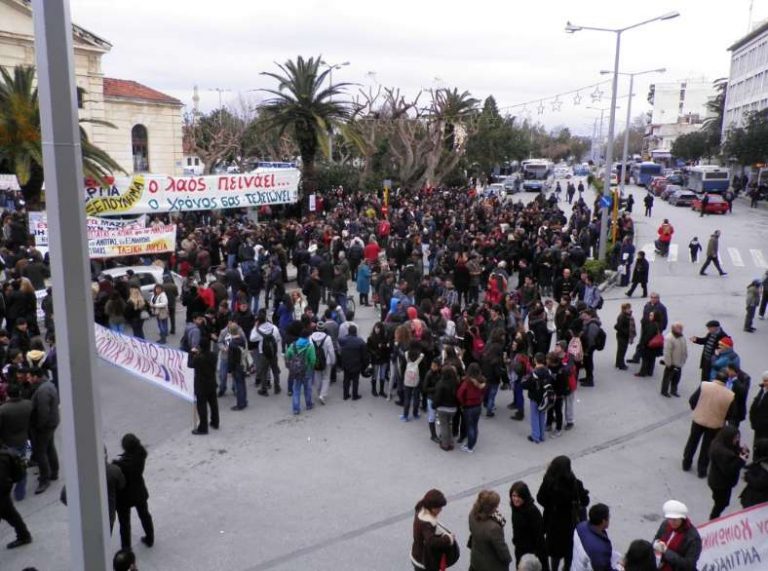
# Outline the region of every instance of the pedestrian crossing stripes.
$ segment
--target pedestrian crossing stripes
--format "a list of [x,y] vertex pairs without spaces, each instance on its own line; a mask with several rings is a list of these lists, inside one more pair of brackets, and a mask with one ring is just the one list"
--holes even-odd
[[[725,262],[726,264],[736,268],[742,267],[747,268],[753,267],[765,270],[768,270],[768,262],[762,250],[758,249],[749,249],[749,256],[743,255],[739,249],[735,247],[728,247],[726,250],[731,262]],[[690,263],[690,258],[688,254],[687,248],[683,248],[678,244],[670,244],[668,254],[665,258],[657,254],[655,247],[653,243],[646,243],[640,249],[645,252],[646,258],[649,262],[653,262],[657,261],[669,263],[684,262]],[[700,253],[699,258],[700,263],[704,261],[704,257]],[[681,249],[685,252],[681,257]],[[723,259],[721,250],[721,264]]]
[[737,249],[732,247],[728,247],[727,250],[734,266],[740,267],[744,267],[745,265],[740,253]]

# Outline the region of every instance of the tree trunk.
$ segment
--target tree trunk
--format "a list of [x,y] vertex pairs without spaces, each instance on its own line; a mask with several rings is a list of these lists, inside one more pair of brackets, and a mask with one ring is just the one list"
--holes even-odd
[[33,162],[31,166],[31,171],[29,181],[24,185],[20,185],[23,197],[28,211],[38,211],[42,210],[42,188],[44,181],[44,175],[42,167]]

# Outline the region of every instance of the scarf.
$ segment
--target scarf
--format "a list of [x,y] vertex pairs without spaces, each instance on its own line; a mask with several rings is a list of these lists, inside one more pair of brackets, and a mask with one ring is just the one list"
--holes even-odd
[[[668,525],[661,537],[661,539],[666,545],[668,550],[676,553],[680,553],[680,549],[685,538],[687,531],[691,525],[690,521],[687,518],[677,530]],[[674,571],[671,565],[662,559],[661,571]]]
[[497,510],[491,515],[491,518],[499,524],[502,528],[503,529],[506,525],[506,521],[503,515]]

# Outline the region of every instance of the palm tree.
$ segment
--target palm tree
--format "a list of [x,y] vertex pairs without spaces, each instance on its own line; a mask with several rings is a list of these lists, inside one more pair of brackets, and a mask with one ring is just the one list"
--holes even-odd
[[[38,94],[35,85],[35,68],[30,66],[16,66],[11,74],[6,68],[0,67],[0,165],[16,175],[29,211],[40,209],[42,185],[44,181],[42,143]],[[81,125],[80,129],[84,176],[98,180],[102,180],[116,172],[126,173],[106,152],[91,143]],[[94,120],[81,120],[81,122],[91,122],[113,127],[110,123]]]
[[274,78],[278,83],[277,89],[263,89],[274,97],[262,103],[261,108],[268,123],[279,130],[281,135],[287,131],[294,139],[298,147],[302,163],[302,186],[305,196],[315,192],[318,186],[315,165],[318,150],[323,150],[327,155],[327,137],[335,123],[350,118],[350,105],[346,101],[333,99],[343,95],[348,83],[338,83],[326,86],[326,80],[332,68],[320,69],[325,65],[320,57],[305,59],[299,55],[295,61],[289,60],[283,64],[277,64],[281,73],[264,72],[261,74]]

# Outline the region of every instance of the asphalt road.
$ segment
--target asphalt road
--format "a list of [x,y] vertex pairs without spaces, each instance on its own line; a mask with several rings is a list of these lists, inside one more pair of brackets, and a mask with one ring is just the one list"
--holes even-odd
[[[658,524],[662,502],[671,497],[687,502],[695,522],[704,522],[712,504],[706,483],[679,468],[690,421],[687,399],[665,399],[659,396],[660,366],[652,380],[612,369],[615,342],[610,332],[621,303],[626,300],[622,289],[607,290],[601,316],[609,335],[607,347],[597,358],[596,388],[577,391],[576,429],[538,446],[527,442],[528,424],[511,421],[505,414],[481,419],[479,443],[473,455],[443,452],[430,441],[425,418],[405,424],[398,420],[399,408],[364,391],[363,400],[342,402],[340,384],[332,385],[330,403],[294,418],[286,394],[261,398],[250,385],[248,410],[231,413],[232,394],[220,400],[223,413],[222,429],[205,437],[191,436],[192,407],[104,363],[98,366],[105,440],[111,453],[116,453],[120,434],[132,430],[150,446],[146,475],[156,530],[156,545],[149,550],[138,542],[141,529],[135,516],[132,529],[141,570],[205,569],[210,570],[407,570],[413,505],[431,487],[441,488],[450,500],[440,519],[458,534],[462,549],[469,534],[466,519],[478,490],[494,488],[505,498],[511,483],[522,478],[536,492],[547,464],[555,455],[568,454],[595,502],[606,502],[612,509],[610,534],[617,549],[624,551],[633,538],[651,538]],[[686,208],[676,208],[657,200],[651,219],[635,214],[640,245],[651,243],[664,216],[676,227],[677,256],[651,262],[651,290],[659,291],[673,321],[683,321],[687,335],[703,333],[706,320],[718,318],[733,337],[745,368],[755,379],[768,365],[762,356],[768,339],[768,326],[757,320],[757,333],[742,333],[746,283],[766,271],[759,263],[768,258],[768,211],[751,209],[738,201],[733,215],[701,217]],[[45,571],[69,570],[66,509],[57,501],[61,482],[41,496],[31,496],[18,506],[36,540],[31,546],[1,554],[2,568],[19,569],[32,564]],[[728,277],[699,277],[698,268],[687,260],[687,243],[694,234],[704,243],[713,229],[721,229],[721,257]],[[686,398],[696,387],[699,346],[690,346],[690,360],[683,373],[682,394]],[[375,318],[365,307],[357,320],[366,335]],[[1,525],[0,542],[12,539],[10,527]],[[500,411],[511,399],[511,392],[499,393]],[[637,207],[641,207],[643,190],[634,188]],[[633,304],[639,314],[643,303],[636,292]],[[460,569],[468,566],[468,555],[463,548]],[[743,425],[746,443],[751,444],[752,431]],[[116,533],[112,540],[115,551],[120,546]]]

